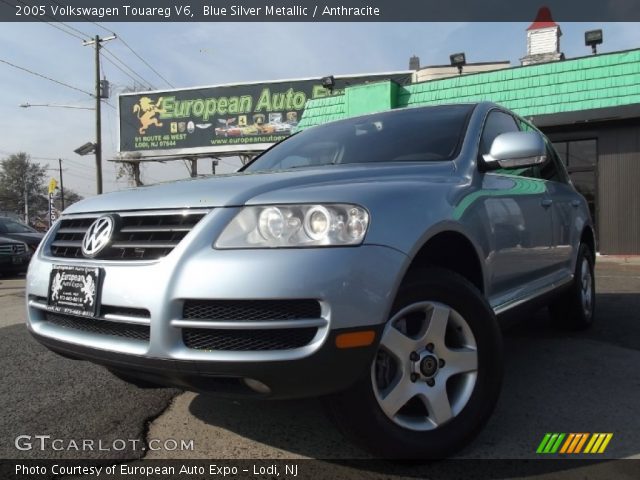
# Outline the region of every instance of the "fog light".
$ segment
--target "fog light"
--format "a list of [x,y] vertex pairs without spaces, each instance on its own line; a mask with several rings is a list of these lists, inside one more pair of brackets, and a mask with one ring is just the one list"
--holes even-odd
[[269,387],[263,383],[254,379],[248,378],[244,378],[244,383],[250,388],[258,393],[264,394],[268,394],[272,392],[271,391]]

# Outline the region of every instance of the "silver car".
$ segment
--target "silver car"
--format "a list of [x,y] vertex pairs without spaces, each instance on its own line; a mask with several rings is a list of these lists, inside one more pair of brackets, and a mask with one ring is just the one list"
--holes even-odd
[[585,329],[593,322],[595,239],[586,201],[577,193],[550,142],[533,125],[495,104],[482,103],[393,110],[339,121],[301,131],[263,153],[239,173],[129,190],[87,199],[69,208],[44,239],[29,267],[27,286],[28,327],[33,336],[56,353],[101,364],[122,378],[139,385],[172,385],[191,390],[270,398],[325,396],[332,417],[345,433],[378,456],[389,458],[440,458],[451,454],[475,437],[492,412],[500,390],[503,360],[498,319],[521,314],[523,308],[547,304],[558,326]]

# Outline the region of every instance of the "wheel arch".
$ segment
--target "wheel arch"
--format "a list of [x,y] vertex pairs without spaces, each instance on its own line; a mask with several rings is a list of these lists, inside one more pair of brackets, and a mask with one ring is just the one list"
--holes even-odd
[[596,249],[596,245],[595,236],[593,229],[590,225],[586,225],[583,229],[581,235],[580,242],[588,246],[590,250],[591,254],[591,259],[595,262]]
[[486,282],[484,268],[481,260],[482,256],[479,250],[466,234],[455,228],[445,228],[434,233],[425,240],[421,244],[410,257],[411,260],[405,273],[404,278],[413,273],[418,269],[430,267],[438,267],[450,270],[462,276],[469,281],[484,295],[486,291]]

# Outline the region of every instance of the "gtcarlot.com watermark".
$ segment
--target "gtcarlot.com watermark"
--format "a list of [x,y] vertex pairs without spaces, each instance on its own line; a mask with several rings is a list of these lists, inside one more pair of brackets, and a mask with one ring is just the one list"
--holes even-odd
[[95,439],[80,439],[56,438],[49,435],[20,435],[15,438],[14,444],[16,449],[22,451],[68,451],[87,452],[98,451],[102,452],[107,451],[142,451],[146,450],[159,451],[192,451],[196,448],[193,440],[167,438],[169,439],[160,439],[154,438],[144,442],[139,439],[115,439],[111,440]]

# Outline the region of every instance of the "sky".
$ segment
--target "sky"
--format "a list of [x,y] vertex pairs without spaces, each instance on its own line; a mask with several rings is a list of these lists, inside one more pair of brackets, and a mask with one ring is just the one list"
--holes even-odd
[[[526,23],[250,23],[73,23],[71,33],[79,37],[104,36],[112,30],[162,76],[177,88],[243,82],[407,70],[410,56],[419,55],[422,66],[448,64],[450,53],[465,52],[468,63],[509,60],[515,66],[526,53]],[[68,105],[92,108],[95,101],[86,93],[68,88],[0,63],[0,159],[22,150],[48,169],[48,173],[57,179],[58,158],[62,158],[64,185],[85,197],[96,195],[94,155],[79,156],[73,152],[78,146],[95,139],[95,113],[91,110],[51,107],[20,108],[20,104]],[[87,92],[94,90],[94,50],[60,29],[70,31],[64,24],[30,23],[0,23],[0,59],[39,73]],[[598,49],[603,53],[640,47],[640,23],[561,23],[561,49],[567,58],[589,55],[590,49],[584,46],[584,31],[602,27],[605,41]],[[117,150],[117,110],[103,104],[102,120],[104,192],[130,188],[126,179],[116,179],[117,164],[106,160],[115,158]],[[131,52],[121,40],[106,42],[106,48],[155,88],[169,88],[164,80]],[[142,169],[142,182],[149,184],[188,177],[188,170],[182,162],[146,163]],[[109,105],[117,106],[117,93],[133,85],[133,81],[110,63],[102,61],[103,73],[113,86]],[[233,159],[225,159],[217,168],[218,173],[234,172],[240,164]],[[210,172],[208,162],[202,161],[199,167],[201,173]]]

